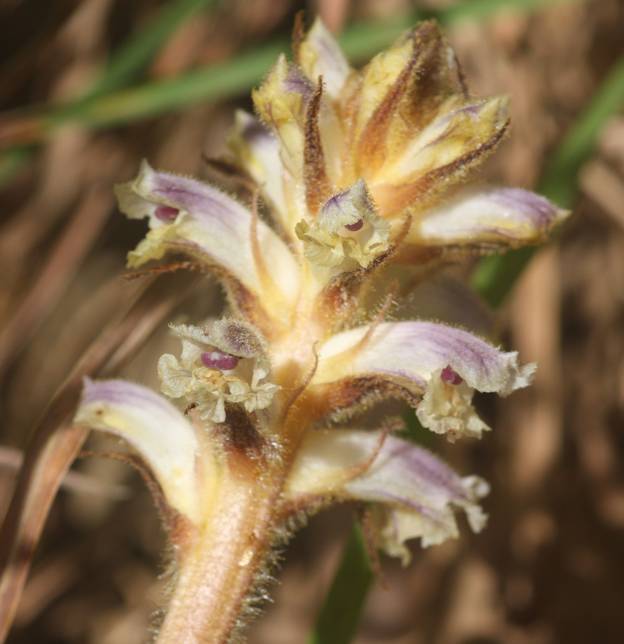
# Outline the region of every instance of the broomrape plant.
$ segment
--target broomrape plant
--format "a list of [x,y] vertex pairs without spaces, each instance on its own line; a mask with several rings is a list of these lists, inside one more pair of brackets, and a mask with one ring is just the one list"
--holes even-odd
[[488,487],[478,476],[460,477],[431,453],[393,434],[391,422],[371,430],[362,419],[364,411],[385,398],[407,400],[423,426],[450,439],[479,436],[488,428],[471,405],[474,391],[508,394],[529,384],[534,365],[519,366],[517,354],[503,351],[461,328],[423,320],[386,320],[388,305],[398,294],[403,297],[433,269],[472,254],[483,254],[540,242],[567,214],[545,199],[525,190],[495,187],[465,188],[465,180],[499,143],[510,125],[505,98],[475,99],[469,93],[454,54],[434,23],[422,23],[358,71],[351,68],[333,37],[318,19],[306,34],[298,23],[294,38],[294,63],[281,57],[253,98],[258,117],[239,112],[229,141],[232,155],[242,174],[255,183],[253,194],[245,203],[204,182],[155,170],[144,162],[136,179],[116,188],[120,209],[131,218],[147,218],[150,232],[129,256],[130,268],[180,252],[215,271],[229,298],[225,317],[170,326],[181,345],[179,355],[164,354],[157,362],[163,396],[140,385],[119,380],[87,381],[76,419],[82,425],[121,436],[140,454],[157,484],[175,564],[168,605],[157,640],[161,642],[221,642],[236,637],[252,602],[263,594],[271,553],[305,517],[335,501],[367,501],[379,548],[408,562],[406,542],[419,537],[424,547],[458,536],[455,512],[463,510],[473,531],[482,530],[486,517],[478,503]]

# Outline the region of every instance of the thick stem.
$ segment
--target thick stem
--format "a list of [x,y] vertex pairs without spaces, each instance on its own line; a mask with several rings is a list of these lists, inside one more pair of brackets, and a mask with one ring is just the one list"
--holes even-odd
[[[270,549],[284,523],[283,506],[280,502],[280,495],[303,431],[309,424],[315,402],[302,396],[291,410],[288,400],[278,416],[284,421],[274,433],[283,438],[280,456],[275,458],[257,452],[255,457],[246,454],[244,449],[229,452],[224,474],[211,491],[203,529],[186,540],[183,534],[179,542],[178,569],[168,608],[156,644],[226,644],[252,614],[245,615],[245,607],[256,586],[260,584],[259,577],[266,565]],[[298,356],[299,362],[291,360],[295,350],[288,352],[287,367],[276,374],[276,381],[287,392],[292,390],[292,382],[299,382],[303,366],[312,362],[311,355]]]
[[220,484],[218,498],[214,498],[215,506],[200,535],[187,546],[182,554],[170,603],[157,640],[158,644],[219,644],[229,642],[233,632],[239,627],[244,604],[266,562],[274,531],[274,513],[282,477],[278,475],[279,485],[271,482],[261,483],[250,473],[229,479]]

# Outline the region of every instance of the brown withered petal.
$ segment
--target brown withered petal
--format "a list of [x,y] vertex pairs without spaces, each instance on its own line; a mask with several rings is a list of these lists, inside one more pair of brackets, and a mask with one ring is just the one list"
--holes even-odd
[[[356,172],[365,172],[367,176],[377,171],[389,156],[397,156],[437,113],[444,101],[452,95],[466,97],[466,90],[455,56],[443,37],[436,23],[430,21],[422,23],[404,36],[394,48],[378,56],[363,70],[364,84],[378,57],[385,62],[395,53],[404,66],[388,87],[381,100],[367,120],[365,115],[358,114],[357,120],[362,124],[358,136],[356,150]],[[396,74],[398,65],[383,64]],[[393,79],[393,74],[389,73],[383,77],[386,84]],[[374,76],[380,75],[378,70]]]

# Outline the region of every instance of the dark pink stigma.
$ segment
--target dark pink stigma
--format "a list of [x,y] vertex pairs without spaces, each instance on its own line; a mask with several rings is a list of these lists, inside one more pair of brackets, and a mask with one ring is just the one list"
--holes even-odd
[[172,222],[178,216],[179,210],[173,207],[160,205],[156,207],[154,214],[157,219],[164,222]]
[[345,225],[345,228],[349,230],[350,231],[354,232],[358,231],[363,227],[364,223],[362,219],[360,219],[354,222],[355,223]]
[[441,379],[446,383],[452,385],[460,385],[463,381],[462,377],[450,366],[448,365],[441,371]]
[[216,351],[205,352],[201,354],[201,361],[207,368],[222,370],[231,370],[235,368],[239,362],[239,358],[230,354],[215,350]]

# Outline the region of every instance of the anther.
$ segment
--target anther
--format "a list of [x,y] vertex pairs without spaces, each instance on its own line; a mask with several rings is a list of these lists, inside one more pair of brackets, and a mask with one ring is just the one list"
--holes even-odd
[[462,377],[448,364],[441,372],[441,379],[446,383],[452,385],[460,385],[463,381]]
[[175,220],[179,212],[179,210],[173,207],[160,205],[156,207],[154,214],[157,219],[164,222],[171,222]]
[[344,227],[350,231],[354,232],[358,231],[363,227],[364,223],[363,219],[358,219],[358,220],[351,224],[346,224]]
[[203,364],[208,368],[222,370],[231,370],[235,368],[239,362],[239,358],[227,353],[215,350],[216,351],[203,352],[200,357]]

